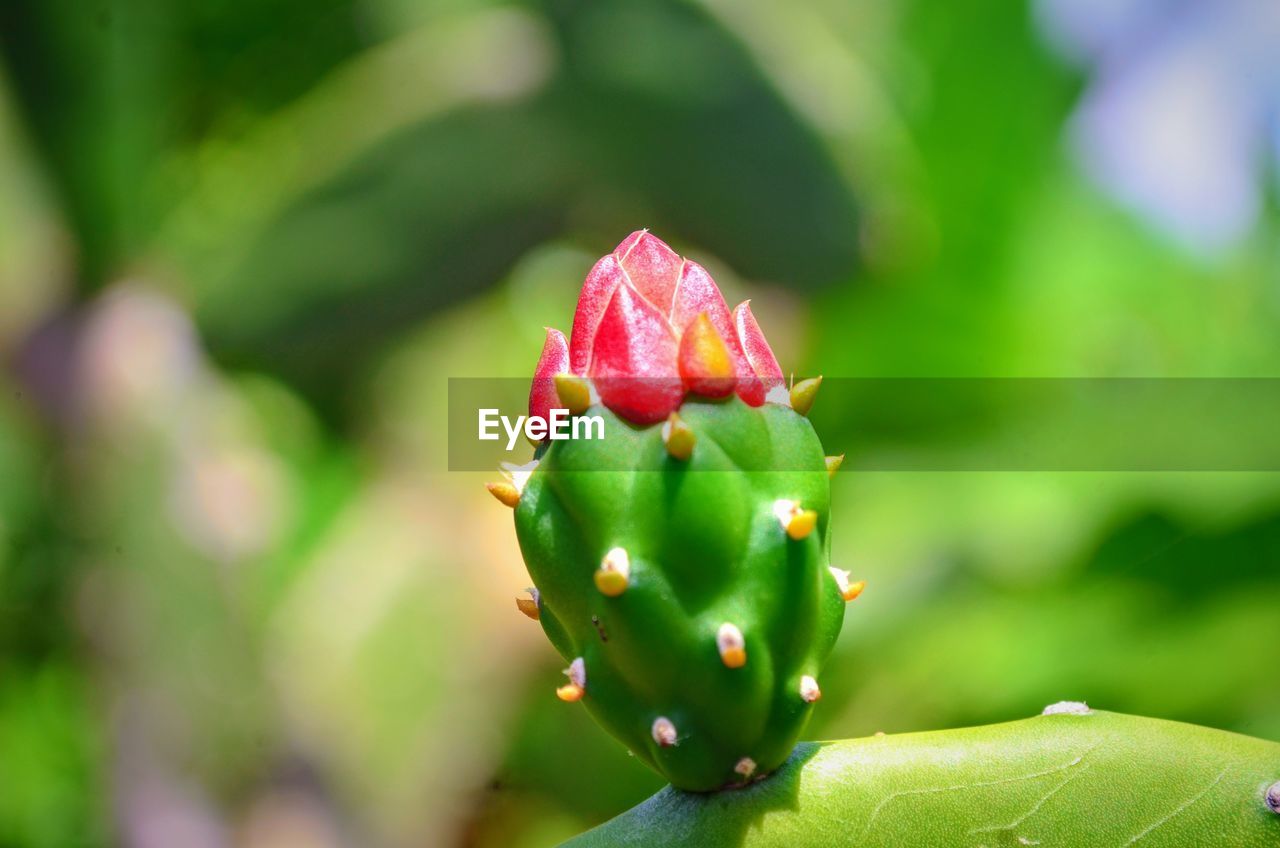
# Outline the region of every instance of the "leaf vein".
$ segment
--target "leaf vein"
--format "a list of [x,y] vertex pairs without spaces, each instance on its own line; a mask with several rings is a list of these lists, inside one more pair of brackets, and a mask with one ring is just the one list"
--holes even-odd
[[970,834],[998,831],[1007,831],[1012,830],[1023,824],[1034,815],[1052,798],[1059,792],[1090,769],[1091,764],[1067,777],[1042,797],[1029,809],[1015,820],[1005,825],[998,825],[971,830]]
[[1186,810],[1204,797],[1219,784],[1234,764],[1228,764],[1210,784],[1194,796],[1181,804],[1169,813],[1150,825],[1127,841],[1124,846],[1133,845]]
[[996,780],[965,783],[955,785],[896,791],[885,797],[873,810],[864,827],[860,838],[865,839],[872,829],[879,815],[886,806],[893,801],[903,797],[933,794],[1003,785],[1037,779],[1061,772],[1076,766],[1098,746],[1095,745],[1065,764],[1030,774]]

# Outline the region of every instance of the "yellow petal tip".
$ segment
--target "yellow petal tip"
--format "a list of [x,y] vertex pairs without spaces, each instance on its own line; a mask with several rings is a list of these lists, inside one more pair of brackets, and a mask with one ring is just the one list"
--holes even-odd
[[553,380],[557,395],[563,407],[569,411],[571,415],[580,415],[589,408],[591,401],[590,387],[584,378],[569,373],[562,373],[554,376]]

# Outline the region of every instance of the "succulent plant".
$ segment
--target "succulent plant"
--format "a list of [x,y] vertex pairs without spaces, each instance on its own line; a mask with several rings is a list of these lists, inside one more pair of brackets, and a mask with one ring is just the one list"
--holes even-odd
[[747,302],[730,311],[709,273],[641,230],[599,261],[585,279],[569,338],[550,329],[530,392],[530,416],[547,417],[553,407],[604,420],[604,438],[543,441],[529,465],[508,467],[508,481],[490,484],[491,492],[514,510],[519,545],[536,587],[517,606],[540,624],[568,665],[559,698],[583,704],[600,724],[679,788],[702,792],[751,781],[777,768],[790,754],[820,694],[819,674],[842,625],[844,604],[862,591],[846,572],[828,566],[830,477],[842,457],[826,457],[807,417],[821,378],[789,386]]
[[664,789],[635,808],[561,846],[565,848],[612,848],[655,844],[670,848],[826,848],[834,844],[874,848],[901,846],[1134,846],[1138,848],[1186,848],[1190,846],[1276,848],[1280,837],[1280,744],[1210,728],[1094,710],[1082,703],[1066,703],[1033,718],[987,726],[802,744],[770,781],[751,792],[690,795]]

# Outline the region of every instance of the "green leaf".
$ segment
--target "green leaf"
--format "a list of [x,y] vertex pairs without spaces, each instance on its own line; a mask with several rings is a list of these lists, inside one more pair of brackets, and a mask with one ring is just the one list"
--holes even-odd
[[1095,711],[1081,714],[1053,714],[1005,724],[956,730],[801,744],[779,772],[747,788],[708,794],[685,793],[668,787],[635,808],[565,844],[567,848],[599,846],[661,846],[813,848],[835,846],[1076,846],[1259,846],[1280,846],[1280,816],[1267,806],[1267,789],[1280,779],[1280,744],[1191,725]]

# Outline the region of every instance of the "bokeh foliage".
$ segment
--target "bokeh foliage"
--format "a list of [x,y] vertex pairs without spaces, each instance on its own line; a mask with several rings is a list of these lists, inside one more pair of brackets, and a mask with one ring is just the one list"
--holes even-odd
[[[361,0],[91,4],[11,0],[0,10],[0,478],[0,845],[550,845],[645,798],[658,782],[577,710],[553,700],[556,658],[510,601],[526,584],[509,521],[471,475],[443,472],[445,378],[528,374],[547,324],[566,328],[581,275],[627,231],[645,225],[712,268],[730,299],[749,296],[785,367],[837,376],[1274,376],[1280,350],[1274,208],[1246,241],[1211,257],[1190,252],[1117,207],[1068,157],[1063,135],[1085,78],[1049,49],[1028,8],[1003,2],[661,2]],[[1269,473],[873,473],[836,477],[834,560],[871,584],[849,614],[810,734],[824,738],[1005,720],[1063,698],[1280,738],[1280,690],[1268,647],[1280,641],[1280,489]],[[958,419],[904,434],[820,400],[812,415],[827,447],[864,456],[948,443]],[[964,395],[962,423],[1003,421],[998,401]]]

